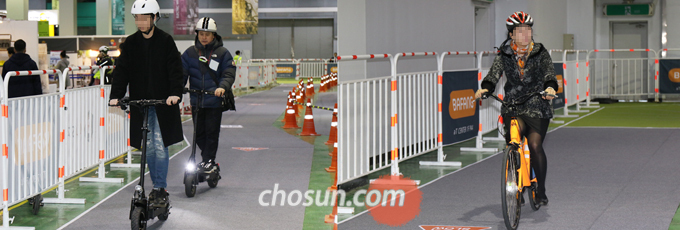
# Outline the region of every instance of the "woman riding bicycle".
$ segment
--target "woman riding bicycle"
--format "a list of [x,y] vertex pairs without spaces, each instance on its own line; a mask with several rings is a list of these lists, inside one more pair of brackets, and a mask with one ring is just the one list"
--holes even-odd
[[[535,92],[544,91],[548,94],[555,95],[558,86],[552,61],[547,49],[540,43],[534,43],[532,37],[532,27],[534,22],[530,15],[521,11],[513,13],[506,21],[506,26],[508,30],[508,38],[499,46],[500,53],[495,59],[489,72],[482,82],[481,87],[475,94],[476,98],[480,98],[482,94],[493,93],[501,76],[505,74],[507,81],[504,87],[505,93],[505,101],[520,99],[524,96]],[[547,159],[542,145],[551,119],[554,111],[548,101],[554,98],[550,96],[536,96],[517,106],[515,111],[510,111],[505,105],[500,109],[505,125],[506,143],[509,139],[510,116],[518,119],[521,132],[527,139],[531,156],[531,166],[535,172],[538,186],[536,195],[538,203],[545,205],[549,202],[545,192],[545,181],[547,169]]]

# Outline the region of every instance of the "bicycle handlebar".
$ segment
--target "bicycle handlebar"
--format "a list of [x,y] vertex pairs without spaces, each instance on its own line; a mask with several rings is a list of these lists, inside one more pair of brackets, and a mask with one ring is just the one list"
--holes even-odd
[[183,91],[183,93],[189,93],[206,94],[210,94],[214,95],[215,93],[214,91],[198,90],[186,88],[184,88]]
[[518,105],[523,104],[531,98],[536,95],[547,96],[551,96],[558,99],[558,95],[548,94],[544,91],[538,91],[540,92],[535,92],[527,94],[528,95],[523,96],[521,100],[513,100],[509,102],[506,102],[501,99],[497,96],[493,94],[489,93],[484,93],[481,98],[474,99],[476,103],[480,100],[488,98],[488,96],[490,96],[500,102],[504,105],[514,106]]

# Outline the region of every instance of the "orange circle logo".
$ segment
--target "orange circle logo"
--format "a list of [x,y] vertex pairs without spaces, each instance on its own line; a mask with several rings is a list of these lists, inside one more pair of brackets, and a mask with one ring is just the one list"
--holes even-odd
[[365,197],[365,203],[366,207],[370,212],[376,222],[394,227],[401,226],[414,219],[420,212],[420,206],[422,199],[422,193],[418,188],[415,181],[409,179],[402,176],[397,176],[385,175],[371,183]]
[[279,73],[293,73],[293,68],[291,67],[276,67],[276,72]]
[[475,94],[474,90],[470,89],[460,90],[450,92],[449,110],[449,114],[452,119],[458,119],[460,118],[474,116],[476,112]]
[[680,68],[675,68],[670,70],[668,76],[671,82],[678,83],[680,83]]
[[563,89],[564,87],[563,82],[564,84],[563,80],[563,76],[561,75],[556,75],[557,82],[558,84],[558,88],[559,88],[557,92],[555,93],[563,93]]

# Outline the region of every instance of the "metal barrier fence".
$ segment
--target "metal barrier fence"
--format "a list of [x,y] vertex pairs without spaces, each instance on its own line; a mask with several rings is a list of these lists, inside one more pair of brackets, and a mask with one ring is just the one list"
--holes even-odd
[[392,90],[394,95],[392,106],[393,106],[396,131],[394,135],[394,146],[395,150],[398,154],[397,162],[392,169],[392,174],[399,174],[398,162],[437,149],[439,146],[437,141],[439,130],[435,129],[440,125],[441,121],[436,118],[439,114],[438,105],[441,101],[438,82],[440,75],[438,71],[432,71],[416,73],[405,73],[401,74],[397,73],[397,68],[399,57],[419,57],[430,56],[436,60],[436,52],[413,52],[411,53],[400,53],[393,56],[392,69],[392,75],[395,86]]
[[[484,138],[483,135],[489,132],[496,131],[498,127],[498,122],[500,118],[500,102],[493,100],[484,100],[479,103],[479,128],[475,140],[475,147],[464,147],[460,148],[461,152],[495,152],[499,150],[496,148],[483,148],[484,141],[504,141],[504,138],[500,136],[491,138],[491,137]],[[477,78],[477,82],[478,88],[481,88],[482,79],[489,73],[489,68],[482,67],[483,57],[486,55],[496,54],[498,52],[486,51],[471,51],[467,52],[455,52],[455,55],[474,55],[476,58],[476,69],[478,73]],[[505,77],[501,77],[497,83],[494,93],[500,95],[501,98],[505,94],[504,87],[506,81]],[[447,52],[453,54],[453,52]]]
[[264,86],[272,84],[276,81],[276,66],[275,61],[268,59],[252,59],[248,62],[236,66],[237,69],[235,82],[233,85],[234,89],[242,88],[246,88],[258,86]]
[[4,226],[9,226],[8,207],[40,194],[53,187],[57,187],[57,198],[44,198],[43,203],[85,204],[85,199],[64,198],[64,186],[65,180],[99,164],[99,178],[90,181],[122,182],[123,179],[105,178],[104,162],[124,154],[128,149],[126,132],[128,123],[124,112],[117,108],[109,108],[106,104],[111,86],[103,85],[65,90],[65,77],[60,77],[60,88],[58,93],[8,99],[9,78],[30,75],[37,73],[55,73],[66,77],[71,70],[98,70],[97,66],[68,67],[63,74],[57,70],[42,70],[11,72],[6,75],[1,93],[2,99],[2,111],[0,135],[2,143],[3,160],[1,181],[3,185],[3,220]]
[[0,93],[2,98],[0,122],[0,139],[2,155],[2,173],[3,199],[3,226],[9,226],[9,206],[39,194],[57,182],[58,131],[56,127],[59,123],[58,116],[54,116],[57,109],[54,105],[59,101],[58,94],[53,94],[9,99],[8,87],[11,78],[36,74],[59,73],[59,70],[33,70],[31,71],[22,71],[8,72],[4,78]]
[[[658,79],[657,75],[658,71],[658,52],[650,49],[612,49],[602,50],[596,49],[588,52],[587,59],[587,65],[589,69],[589,77],[592,78],[589,95],[592,97],[626,99],[635,100],[653,98],[658,101]],[[609,52],[611,56],[615,52],[647,53],[648,58],[596,58],[591,58],[591,54]]]
[[325,65],[326,61],[325,60],[317,59],[301,59],[300,64],[301,64],[300,69],[300,76],[303,78],[315,77],[319,77],[325,74],[324,69],[325,71]]
[[[97,160],[99,168],[97,172],[98,178],[84,177],[79,177],[80,181],[117,183],[121,183],[125,180],[122,178],[106,178],[105,163],[106,161],[114,158],[127,151],[125,135],[125,118],[126,114],[120,109],[116,107],[111,107],[107,106],[111,89],[110,85],[104,85],[103,79],[98,87],[100,92],[93,107],[97,112],[99,124],[95,132],[99,134],[99,138],[94,145],[98,148]],[[105,66],[101,68],[102,80],[105,76],[106,70],[116,68],[114,67]]]
[[[392,107],[388,105],[393,105],[391,91],[393,89],[392,76],[364,80],[343,82],[338,85],[338,149],[337,170],[338,184],[352,180],[367,174],[390,166],[394,159],[389,154],[393,149],[393,131],[394,119]],[[340,57],[340,59],[366,60],[371,59],[387,59],[392,61],[390,54],[380,55],[363,55],[344,57]]]
[[[391,165],[391,174],[399,174],[398,162],[438,148],[437,162],[420,162],[424,165],[438,165],[457,166],[460,162],[445,162],[442,149],[441,96],[441,80],[443,60],[444,56],[455,54],[477,55],[478,84],[489,70],[482,66],[482,57],[497,52],[476,52],[451,52],[441,53],[438,58],[438,71],[402,74],[396,74],[397,61],[399,57],[414,56],[425,56],[431,53],[401,53],[394,56],[388,54],[376,55],[355,55],[338,57],[338,61],[345,61],[375,59],[391,59],[392,76],[344,82],[339,83],[338,94],[338,183],[341,184],[387,167]],[[580,109],[590,107],[590,97],[601,95],[590,91],[602,84],[602,74],[595,75],[593,69],[606,59],[590,59],[590,53],[600,51],[572,50],[551,50],[560,52],[563,60],[553,62],[562,64],[563,78],[562,84],[565,103],[564,115],[569,116],[569,112],[588,112]],[[486,100],[480,106],[479,115],[480,119],[475,148],[463,149],[478,152],[487,150],[483,147],[484,141],[504,141],[503,137],[482,138],[483,134],[496,131],[499,127],[500,103]],[[651,95],[657,84],[648,77],[632,77],[625,82],[621,76],[613,76],[617,87],[628,86],[632,89],[621,95]],[[504,77],[497,85],[496,93],[503,95]],[[631,70],[628,74],[632,76],[637,71]],[[577,110],[569,110],[569,106],[575,106]],[[644,69],[640,75],[650,72]],[[626,62],[635,63],[632,58]],[[388,83],[391,91],[388,96]],[[389,113],[390,122],[386,121]],[[582,107],[581,102],[587,103]],[[652,68],[658,70],[658,66]]]
[[[278,64],[287,64],[296,65],[296,69],[295,72],[297,73],[295,77],[296,79],[313,77],[316,78],[323,76],[327,73],[328,64],[328,60],[324,59],[252,59],[248,61],[251,63],[269,62],[274,64],[274,68]],[[277,71],[274,69],[274,73]]]
[[0,107],[0,140],[2,155],[2,173],[1,177],[3,189],[3,226],[10,227],[9,206],[40,194],[57,183],[58,149],[57,141],[59,137],[58,133],[59,117],[55,115],[58,109],[55,105],[59,102],[58,94],[53,94],[9,99],[9,83],[11,78],[36,74],[59,73],[59,70],[32,70],[30,71],[20,71],[8,72],[3,80],[3,84],[0,88],[0,96],[2,100]]

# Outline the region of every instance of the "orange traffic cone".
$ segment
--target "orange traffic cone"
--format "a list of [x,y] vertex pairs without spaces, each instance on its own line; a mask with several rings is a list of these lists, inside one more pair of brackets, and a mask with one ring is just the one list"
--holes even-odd
[[286,119],[285,124],[282,128],[286,129],[295,128],[299,128],[298,124],[297,126],[297,121],[295,117],[295,111],[293,107],[292,106],[288,106],[288,108],[286,112],[285,119]]
[[324,92],[324,77],[323,75],[320,79],[319,85],[320,85],[318,92],[320,93]]
[[337,84],[337,74],[334,74],[333,77],[332,86],[336,86]]
[[333,114],[330,131],[329,136],[329,138],[327,142],[325,142],[326,145],[330,145],[336,143],[337,141],[337,111],[338,111],[337,107],[337,103],[336,102],[334,109]]
[[332,157],[333,155],[337,155],[337,148],[334,147],[337,146],[337,142],[332,145],[334,146],[333,150],[328,153],[328,155]]
[[335,143],[334,146],[334,151],[328,155],[331,155],[332,159],[331,166],[324,169],[328,172],[336,172],[337,170],[337,143]]
[[305,100],[306,102],[307,98],[304,88],[301,90],[300,90],[299,94],[301,95],[300,100],[298,105],[298,107],[299,105],[298,110],[300,110],[304,109],[305,105]]
[[332,82],[331,86],[333,87],[337,86],[337,74],[333,74],[332,78]]
[[[286,114],[288,110],[292,104],[291,98],[291,94],[290,91],[287,97],[286,108],[284,112],[284,114],[285,114]],[[280,121],[285,123],[286,119],[285,115],[284,116],[282,120]]]
[[315,131],[313,116],[311,105],[311,99],[308,99],[304,122],[303,125],[303,129],[301,133],[298,135],[303,136],[316,136],[318,135]]
[[300,91],[297,91],[296,99],[297,103],[296,108],[298,112],[303,108],[302,105],[303,103],[304,105],[304,101],[301,99],[303,99],[302,94],[302,90],[298,90]]
[[326,223],[335,223],[335,218],[336,220],[338,206],[337,205],[337,201],[336,204],[334,204],[333,210],[331,214],[325,216],[324,221]]
[[290,93],[289,93],[287,98],[286,99],[286,110],[283,111],[283,115],[284,113],[282,120],[281,118],[281,122],[286,122],[286,115],[285,115],[288,111],[288,109],[290,105]]
[[290,92],[291,96],[291,105],[295,112],[295,116],[296,118],[300,117],[299,112],[298,106],[297,106],[292,102],[298,101],[297,96],[297,95],[296,91],[297,87],[294,87],[292,91]]
[[333,78],[334,80],[332,73],[329,77],[328,75],[328,84],[329,82],[328,86],[329,90],[331,87],[332,89],[334,85],[333,84]]
[[307,95],[312,96],[313,96],[315,92],[314,91],[313,78],[310,77],[308,82],[307,89]]
[[[326,215],[324,219],[325,219],[325,223],[335,223],[337,216],[338,212],[338,208],[337,201],[336,201],[333,208],[332,212],[330,215]],[[334,178],[333,186],[329,187],[329,190],[334,191],[338,190],[337,189],[337,173],[333,173],[336,175],[334,175],[335,179]]]
[[330,88],[330,82],[328,82],[328,75],[327,75],[323,77],[323,91],[327,93]]
[[293,102],[297,102],[295,100],[291,100],[291,106],[294,110],[296,119],[300,117],[301,116],[300,113],[298,106],[295,106],[297,105]]

